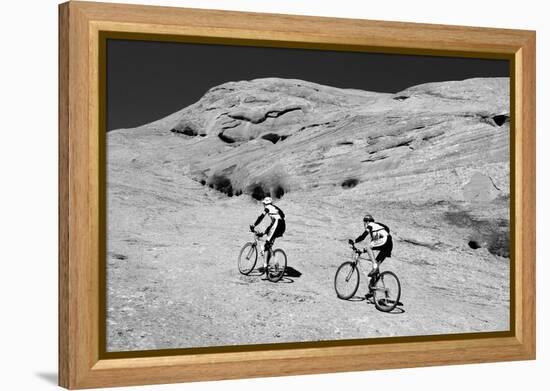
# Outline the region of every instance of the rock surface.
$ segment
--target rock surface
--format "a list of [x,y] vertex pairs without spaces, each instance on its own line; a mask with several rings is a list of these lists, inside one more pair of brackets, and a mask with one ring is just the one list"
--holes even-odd
[[[108,351],[304,341],[507,330],[509,326],[509,79],[476,79],[419,85],[395,94],[339,89],[303,81],[271,78],[227,83],[209,90],[200,101],[150,125],[108,132]],[[362,233],[361,218],[367,211],[392,228],[394,255],[381,266],[399,274],[404,292],[397,316],[382,314],[362,300],[344,302],[336,298],[332,282],[337,266],[348,258],[345,241]],[[269,193],[287,215],[287,233],[276,243],[287,252],[292,273],[276,285],[255,276],[240,276],[236,266],[237,253],[248,237],[247,228],[262,210],[257,200]]]

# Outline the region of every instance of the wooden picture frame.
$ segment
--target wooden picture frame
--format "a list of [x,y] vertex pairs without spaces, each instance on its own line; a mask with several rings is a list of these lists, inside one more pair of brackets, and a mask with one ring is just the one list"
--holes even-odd
[[[301,374],[535,359],[535,32],[528,31],[280,15],[112,4],[73,1],[59,5],[59,385],[70,389]],[[216,351],[205,353],[105,358],[99,345],[105,331],[100,330],[101,320],[101,256],[105,257],[105,247],[100,235],[105,207],[100,180],[104,166],[100,158],[104,142],[100,131],[105,112],[101,107],[99,75],[100,37],[104,31],[120,33],[155,34],[165,40],[184,40],[192,36],[195,42],[232,42],[281,47],[313,48],[396,53],[508,59],[511,65],[511,126],[513,151],[511,155],[512,228],[511,285],[512,330],[508,333],[467,336],[435,336],[374,340],[369,343],[315,347],[267,348],[250,351]]]

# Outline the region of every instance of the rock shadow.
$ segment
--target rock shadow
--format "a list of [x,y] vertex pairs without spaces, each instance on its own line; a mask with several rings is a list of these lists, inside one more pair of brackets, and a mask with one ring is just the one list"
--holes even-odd
[[[196,124],[191,121],[184,119],[183,118],[176,126],[170,130],[172,133],[181,134],[193,137],[199,135],[200,131],[200,129]],[[203,134],[200,135],[203,136]]]
[[470,229],[470,235],[466,240],[469,247],[473,249],[485,248],[491,253],[503,257],[510,257],[510,242],[509,220],[497,218],[491,219],[479,219],[464,211],[450,211],[444,213],[444,219],[449,223],[458,227]]
[[248,187],[246,192],[254,199],[260,201],[267,197],[274,197],[280,199],[284,196],[285,192],[285,188],[282,183],[276,178],[270,181],[270,184],[261,182],[252,184]]
[[209,178],[208,183],[209,187],[214,189],[231,197],[234,195],[234,191],[233,186],[231,180],[227,177],[220,174],[216,174]]
[[342,188],[347,189],[355,187],[359,182],[359,180],[355,178],[351,178],[344,180],[341,184]]

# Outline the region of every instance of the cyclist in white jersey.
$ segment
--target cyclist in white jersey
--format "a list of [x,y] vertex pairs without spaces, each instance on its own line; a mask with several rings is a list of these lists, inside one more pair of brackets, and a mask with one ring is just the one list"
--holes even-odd
[[[368,275],[371,276],[375,275],[378,271],[379,264],[383,262],[385,258],[390,257],[393,247],[393,241],[388,228],[381,224],[375,222],[373,217],[368,213],[363,219],[365,230],[362,234],[353,241],[350,239],[351,242],[357,243],[367,239],[367,247],[363,250],[367,252],[371,260],[373,260],[373,268]],[[378,250],[379,252],[375,259],[373,250]]]
[[257,218],[254,224],[249,227],[254,230],[257,225],[260,224],[263,219],[266,215],[270,217],[271,221],[270,225],[268,226],[263,235],[266,235],[266,241],[264,247],[264,251],[266,251],[273,246],[275,239],[282,236],[286,229],[285,216],[283,211],[278,207],[273,204],[271,197],[265,197],[262,201],[264,206],[264,210],[262,214]]

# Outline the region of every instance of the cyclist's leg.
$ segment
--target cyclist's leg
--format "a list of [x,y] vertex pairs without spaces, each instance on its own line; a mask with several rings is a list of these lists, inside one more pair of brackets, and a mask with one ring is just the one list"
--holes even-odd
[[[379,246],[373,245],[372,240],[369,236],[367,239],[367,244],[368,248],[370,251],[368,252],[370,260],[372,261],[372,268],[370,272],[368,273],[368,277],[372,277],[378,273],[378,256],[380,251],[381,246]],[[369,285],[373,284],[374,280],[375,279],[371,278]],[[377,251],[378,255],[375,256],[375,251]]]
[[[373,270],[369,274],[372,276],[376,275],[379,271],[379,266],[387,257],[391,257],[391,253],[393,245],[391,238],[392,237],[388,237],[388,240],[383,244],[379,246],[372,247],[372,251],[377,250],[378,252],[373,263]],[[375,283],[376,278],[371,279],[371,283]]]
[[[377,249],[378,251],[378,253],[375,258],[376,262],[378,265],[378,266],[388,257],[387,252],[382,249]],[[374,248],[373,250],[375,250]]]
[[378,269],[378,268],[381,263],[386,257],[386,253],[384,250],[384,245],[380,246],[378,246],[372,247],[373,253],[376,251],[377,253],[373,261],[373,269]]
[[[376,277],[379,272],[379,263],[376,256],[372,263],[372,268],[368,274],[369,279],[370,277],[369,283],[369,287],[372,287],[376,281]],[[373,249],[373,252],[377,250]]]
[[268,258],[270,255],[272,247],[273,249],[274,240],[275,240],[277,236],[276,235],[278,225],[278,221],[275,221],[271,228],[270,229],[266,237],[266,240],[264,244],[264,270],[267,265]]
[[378,275],[379,271],[379,267],[385,258],[384,252],[377,248],[372,248],[373,252],[378,250],[378,253],[373,261],[373,267],[371,271],[369,273],[369,277],[371,277],[371,279],[369,285],[373,285],[376,281],[376,276]]
[[265,247],[266,251],[273,246],[274,242],[277,237],[281,236],[280,230],[281,224],[280,225],[280,220],[276,220],[270,229],[266,237],[266,242]]
[[274,231],[273,235],[271,239],[271,248],[273,248],[275,240],[280,237],[282,237],[285,231],[286,226],[284,220],[279,220]]
[[391,257],[391,253],[393,248],[393,241],[391,236],[392,235],[388,236],[387,240],[383,245],[376,247],[379,251],[378,255],[376,256],[376,260],[378,264],[382,263],[387,257]]

